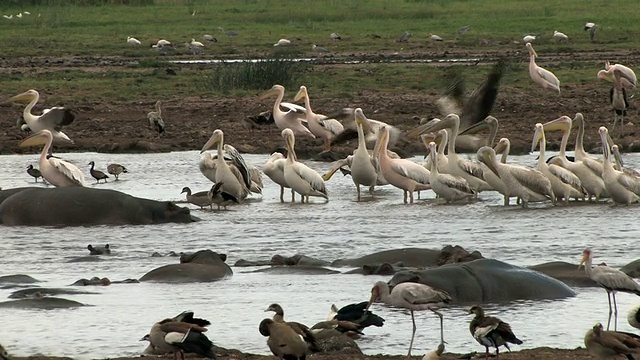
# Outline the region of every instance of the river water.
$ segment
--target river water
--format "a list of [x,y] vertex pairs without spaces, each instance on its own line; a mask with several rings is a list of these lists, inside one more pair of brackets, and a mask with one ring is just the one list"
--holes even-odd
[[[640,237],[637,207],[613,207],[608,204],[576,204],[568,207],[537,204],[528,209],[504,207],[498,193],[481,193],[482,201],[468,205],[437,205],[427,199],[410,206],[402,204],[402,191],[388,186],[378,189],[374,200],[357,202],[351,179],[338,173],[328,183],[330,202],[312,198],[312,204],[279,203],[279,188],[266,177],[264,195],[224,212],[193,210],[203,221],[195,223],[142,226],[56,228],[2,227],[0,275],[24,273],[43,281],[39,286],[64,287],[80,278],[105,277],[115,280],[138,278],[155,267],[177,262],[177,257],[150,257],[154,251],[162,253],[210,249],[227,254],[229,265],[240,259],[266,260],[276,253],[291,255],[297,253],[328,260],[366,255],[381,250],[406,247],[440,248],[450,243],[512,264],[527,266],[555,260],[577,263],[585,246],[594,247],[595,262],[605,261],[616,268],[640,257],[637,244]],[[69,310],[36,311],[0,309],[3,319],[0,340],[16,357],[41,353],[83,359],[138,355],[147,344],[138,341],[155,322],[188,309],[213,322],[207,335],[219,346],[268,355],[266,340],[257,330],[259,321],[273,314],[262,311],[273,302],[282,304],[287,319],[310,324],[326,319],[331,303],[339,306],[367,300],[373,283],[390,277],[341,274],[327,275],[282,275],[250,272],[255,268],[234,268],[234,277],[214,283],[171,285],[152,283],[128,284],[82,288],[96,294],[65,296],[93,306]],[[56,154],[86,169],[88,186],[118,190],[137,196],[161,200],[183,200],[180,191],[186,185],[197,191],[209,189],[210,183],[198,170],[199,155],[196,151],[143,155],[82,153]],[[487,312],[509,322],[524,344],[513,349],[547,346],[566,348],[582,347],[584,332],[597,322],[606,323],[608,309],[606,293],[601,288],[577,289],[577,297],[556,301],[527,301],[485,305]],[[409,313],[374,304],[373,310],[387,320],[382,328],[368,328],[359,343],[364,353],[406,354],[411,332]],[[467,308],[453,306],[443,309],[447,351],[459,352],[484,351],[469,333]],[[33,185],[25,170],[28,164],[37,162],[37,155],[0,155],[0,185],[4,188]],[[428,311],[416,313],[417,330],[414,354],[418,355],[436,347],[439,341],[438,319]],[[117,182],[95,185],[86,165],[92,159],[103,172],[109,163],[121,163],[130,170]],[[98,262],[67,262],[87,254],[86,245],[110,243],[112,254]],[[640,302],[635,295],[619,294],[620,330],[631,330],[625,319],[629,309]],[[530,165],[535,161],[535,155],[509,157],[510,161]],[[246,160],[260,166],[268,155],[245,155]],[[626,155],[627,166],[639,167],[640,155]],[[322,174],[330,164],[305,162]],[[6,299],[12,290],[2,289],[0,299]],[[435,197],[430,191],[423,193],[423,199]]]

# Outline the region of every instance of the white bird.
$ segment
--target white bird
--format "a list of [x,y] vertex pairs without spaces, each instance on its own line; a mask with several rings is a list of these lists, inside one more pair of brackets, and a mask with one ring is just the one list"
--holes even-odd
[[529,52],[530,60],[529,66],[529,70],[530,76],[533,81],[539,85],[544,89],[550,89],[556,91],[560,94],[560,82],[556,76],[550,71],[538,66],[535,61],[538,55],[537,54],[530,43],[527,43],[526,46]]
[[20,13],[16,15],[16,18],[21,18],[24,16],[22,15],[24,14]]
[[523,41],[528,44],[529,43],[536,40],[536,36],[534,35],[527,35],[523,37]]
[[287,39],[283,38],[281,39],[279,39],[275,44],[274,42],[273,46],[283,46],[290,45],[291,43],[291,41]]
[[[504,181],[485,164],[481,163],[483,171],[483,177],[486,182],[496,191],[503,195],[504,199],[504,206],[508,206],[510,202],[510,196]],[[511,144],[508,138],[501,138],[498,142],[494,148],[495,154],[501,154],[500,162],[505,165],[510,152],[510,148]]]
[[439,360],[441,356],[444,352],[445,351],[445,347],[444,342],[441,342],[435,350],[428,352],[430,353],[425,354],[422,360]]
[[540,149],[538,160],[537,169],[543,173],[550,181],[553,192],[553,202],[555,203],[560,200],[563,200],[565,204],[568,204],[570,198],[583,198],[584,194],[580,179],[573,173],[566,169],[554,164],[548,164],[545,157],[546,145],[546,139],[542,123],[536,123],[531,152],[534,151],[539,143]]
[[460,200],[468,200],[474,196],[475,192],[464,178],[448,174],[441,174],[438,170],[438,160],[436,146],[435,142],[430,142],[429,147],[431,163],[429,182],[433,191],[441,198],[444,198],[448,204],[449,203]]
[[330,34],[330,38],[335,41],[336,40],[341,40],[342,38],[340,34],[334,32]]
[[350,166],[352,179],[357,189],[357,198],[359,202],[361,198],[360,185],[369,186],[371,190],[377,183],[378,179],[378,175],[375,164],[376,160],[371,156],[367,150],[365,137],[363,127],[366,121],[366,118],[361,108],[356,108],[355,113],[355,121],[358,133],[358,146],[353,153],[353,158]]
[[611,147],[611,151],[615,161],[614,168],[615,169],[623,172],[628,175],[640,178],[640,173],[636,170],[631,168],[625,167],[623,161],[618,145],[612,145]]
[[331,150],[331,140],[344,131],[344,127],[337,119],[330,119],[326,116],[321,114],[317,114],[313,112],[310,106],[310,100],[306,86],[302,85],[299,90],[294,99],[295,103],[296,102],[304,98],[307,123],[310,131],[317,138],[319,137],[324,139],[323,153]]
[[202,36],[203,40],[211,42],[217,42],[217,39],[213,36],[209,34],[205,34]]
[[129,36],[127,38],[127,43],[133,45],[141,45],[141,42],[137,39],[133,37]]
[[[275,85],[259,97],[261,100],[271,96],[276,95],[277,97],[273,107],[272,116],[277,127],[282,130],[289,128],[297,135],[303,135],[315,138],[315,136],[308,128],[303,125],[303,122],[306,122],[306,110],[299,106],[287,103],[282,103],[284,96],[285,88],[281,85]],[[282,111],[281,106],[286,107],[288,111]]]
[[[224,146],[224,133],[219,129],[215,129],[210,138],[201,149],[201,153],[212,148],[213,146],[217,145],[217,153],[215,177],[215,183],[223,182],[222,191],[226,192],[232,195],[240,201],[246,198],[250,192],[251,184],[251,179],[246,164],[237,151],[233,153],[234,148],[227,148],[226,153]],[[225,153],[234,159],[236,166],[230,166],[225,159]]]
[[152,47],[155,47],[160,48],[165,47],[172,46],[171,42],[168,41],[164,39],[159,39],[156,44],[152,45]]
[[637,87],[637,77],[634,71],[630,68],[624,65],[620,64],[615,64],[611,65],[609,61],[605,61],[604,65],[606,69],[598,71],[597,76],[598,79],[610,82],[615,84],[617,80],[620,81],[622,86],[626,88],[633,88]]
[[430,34],[430,40],[440,42],[444,41],[443,40],[443,38],[439,36],[434,34]]
[[13,14],[9,15],[3,15],[3,19],[4,18],[8,20],[12,20],[13,18]]
[[448,143],[448,134],[447,130],[440,130],[436,133],[421,134],[420,137],[427,151],[426,159],[423,165],[426,169],[430,170],[432,165],[432,157],[430,156],[429,143],[433,141],[437,144],[437,151],[436,155],[437,159],[437,166],[440,173],[448,173],[448,159],[444,153]]
[[582,260],[579,265],[578,270],[584,263],[586,275],[607,291],[609,303],[609,316],[607,330],[609,329],[612,315],[611,297],[613,299],[614,329],[617,329],[617,304],[615,295],[618,291],[622,292],[633,293],[640,296],[640,284],[623,272],[605,265],[599,265],[592,268],[593,252],[592,248],[586,248],[583,252]]
[[371,297],[367,306],[367,310],[373,302],[380,301],[393,307],[406,309],[410,311],[413,329],[407,358],[411,357],[411,352],[416,330],[414,311],[430,310],[440,318],[441,336],[441,343],[444,343],[443,334],[443,315],[433,308],[449,303],[452,299],[447,292],[435,289],[425,284],[409,282],[405,282],[397,284],[390,290],[388,283],[381,281],[377,281],[374,285],[371,291]]
[[297,161],[295,150],[295,137],[294,132],[290,129],[284,129],[281,134],[284,140],[287,151],[287,156],[284,168],[284,175],[286,183],[296,192],[300,194],[302,198],[301,202],[304,203],[306,198],[308,204],[310,196],[324,197],[328,201],[328,193],[323,179],[318,173],[307,166]]
[[636,177],[614,169],[612,164],[608,141],[608,131],[606,127],[599,127],[599,133],[603,146],[603,171],[602,176],[606,190],[613,201],[617,204],[627,205],[638,202],[640,199],[640,178]]
[[26,15],[31,15],[31,13],[27,11],[24,11],[23,14]]
[[201,48],[204,47],[204,44],[201,42],[195,40],[195,38],[192,38],[191,43],[190,41],[190,46],[199,47]]
[[159,134],[165,133],[165,125],[164,121],[162,117],[162,103],[159,99],[155,104],[155,111],[149,112],[147,115],[148,122],[151,129],[155,131]]
[[553,37],[559,42],[568,42],[569,37],[565,34],[556,30],[554,30]]
[[327,49],[323,47],[317,46],[316,44],[312,44],[312,50],[316,52],[326,53],[330,53],[331,52]]
[[75,118],[74,114],[70,110],[63,107],[54,107],[49,109],[45,109],[40,116],[33,115],[31,112],[32,109],[39,100],[39,93],[35,90],[31,89],[23,93],[12,97],[8,101],[30,101],[23,111],[23,119],[28,127],[32,132],[37,133],[45,129],[49,131],[55,140],[62,139],[72,143],[74,142],[64,133],[61,130],[63,126],[71,124]]
[[[262,194],[263,184],[262,179],[262,175],[259,169],[250,163],[245,162],[244,159],[234,147],[228,144],[224,144],[223,149],[224,155],[224,159],[232,170],[234,174],[238,175],[242,182],[244,183],[243,174],[247,173],[251,183],[250,192],[255,193]],[[201,157],[198,166],[203,175],[208,178],[211,182],[216,183],[217,155],[212,151],[205,151],[201,153]]]
[[53,135],[49,130],[44,129],[24,140],[20,143],[20,147],[44,145],[39,161],[39,167],[43,178],[48,182],[56,187],[79,186],[83,186],[84,182],[84,174],[78,167],[68,162],[52,156],[47,158],[53,142]]
[[590,40],[593,42],[595,41],[595,36],[597,31],[598,25],[592,22],[587,22],[586,24],[585,22],[584,29],[585,31],[589,31]]
[[[286,160],[283,154],[279,152],[274,152],[265,163],[262,167],[263,173],[267,176],[273,181],[280,186],[280,201],[284,203],[284,189],[289,187],[284,176],[284,167]],[[292,202],[295,202],[295,192],[291,189]]]

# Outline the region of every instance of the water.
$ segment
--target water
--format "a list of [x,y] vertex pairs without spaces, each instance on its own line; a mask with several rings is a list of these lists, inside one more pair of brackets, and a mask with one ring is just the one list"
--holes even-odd
[[[556,260],[577,263],[585,246],[594,247],[595,262],[604,261],[616,268],[638,258],[637,243],[640,233],[636,207],[615,207],[605,204],[577,204],[569,207],[538,204],[529,209],[504,208],[499,194],[483,193],[481,202],[469,205],[436,205],[426,200],[412,206],[402,205],[402,191],[387,186],[377,191],[375,200],[357,203],[351,178],[336,174],[328,183],[331,202],[313,199],[311,204],[279,203],[279,188],[266,178],[263,200],[251,201],[226,212],[193,211],[205,221],[191,224],[76,228],[4,227],[0,250],[2,261],[0,275],[25,273],[43,281],[40,286],[63,287],[81,278],[108,277],[112,280],[138,278],[155,267],[178,261],[174,257],[152,258],[150,253],[210,249],[227,254],[229,265],[240,259],[265,260],[277,253],[291,255],[297,253],[328,260],[365,255],[376,251],[404,247],[438,248],[453,243],[506,262],[525,266]],[[98,294],[65,296],[94,306],[68,310],[37,311],[1,309],[3,323],[0,338],[11,354],[22,356],[38,353],[86,359],[138,355],[147,344],[138,341],[156,321],[188,309],[213,322],[208,335],[217,345],[267,355],[266,339],[256,330],[260,320],[273,314],[262,311],[276,301],[284,307],[286,318],[311,325],[325,319],[332,303],[339,306],[367,300],[373,283],[390,277],[339,274],[331,275],[280,275],[250,272],[254,268],[234,268],[233,278],[213,283],[174,285],[147,283],[82,288]],[[578,296],[560,301],[527,301],[486,305],[487,312],[507,320],[524,343],[515,349],[545,346],[572,348],[582,345],[584,332],[596,322],[607,322],[608,305],[604,289],[576,289]],[[119,190],[137,196],[161,200],[183,200],[180,191],[186,185],[197,191],[209,189],[211,183],[197,170],[198,152],[142,155],[80,153],[56,154],[74,162],[89,173],[86,164],[93,159],[102,171],[111,162],[121,163],[131,170],[118,181],[92,186]],[[368,328],[359,343],[365,353],[405,354],[412,329],[409,313],[374,304],[373,310],[387,320],[383,328]],[[454,306],[444,309],[447,351],[466,352],[483,350],[469,334],[467,308]],[[25,166],[38,160],[36,155],[0,155],[0,184],[4,188],[32,185]],[[428,311],[417,313],[416,355],[436,347],[439,341],[438,319]],[[113,254],[99,262],[66,263],[71,259],[86,255],[86,244],[111,244]],[[626,321],[627,311],[639,302],[636,296],[619,293],[620,330],[631,330]],[[245,159],[259,166],[267,159],[267,155],[246,155]],[[536,160],[531,156],[511,156],[511,161],[530,165]],[[640,155],[626,155],[627,166],[638,167]],[[324,174],[330,164],[307,162],[311,167]],[[0,299],[5,299],[12,290],[0,290]],[[433,192],[423,192],[423,198],[433,198]]]

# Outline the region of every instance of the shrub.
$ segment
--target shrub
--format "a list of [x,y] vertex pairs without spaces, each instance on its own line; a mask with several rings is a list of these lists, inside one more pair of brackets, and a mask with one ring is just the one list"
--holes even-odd
[[298,79],[307,68],[307,64],[302,62],[285,59],[269,59],[265,60],[233,62],[224,62],[217,64],[212,72],[204,78],[202,85],[206,90],[213,91],[221,91],[226,92],[237,89],[244,90],[262,90],[270,88],[275,84],[280,84],[286,87],[294,86],[298,83]]

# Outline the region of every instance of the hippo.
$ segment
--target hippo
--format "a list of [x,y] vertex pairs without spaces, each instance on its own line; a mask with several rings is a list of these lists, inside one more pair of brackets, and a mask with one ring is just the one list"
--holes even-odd
[[437,259],[437,265],[439,266],[452,263],[466,262],[484,258],[479,251],[474,251],[470,253],[463,248],[457,245],[454,246],[448,245],[441,250],[439,255]]
[[46,226],[68,226],[157,224],[170,222],[187,223],[199,220],[191,215],[188,208],[179,207],[171,202],[165,202],[139,198],[114,190],[83,187],[61,187],[59,188],[39,188],[25,189],[10,196],[0,204],[0,223],[7,225]]
[[9,197],[15,194],[24,190],[33,189],[42,189],[38,187],[20,187],[18,188],[14,188],[2,190],[0,190],[0,204]]
[[459,246],[445,246],[442,250],[438,250],[419,248],[407,248],[387,250],[356,258],[348,259],[339,259],[332,262],[330,266],[339,267],[346,266],[359,267],[369,264],[392,263],[390,264],[401,262],[405,264],[405,266],[413,268],[421,268],[438,266],[447,263],[452,263],[477,259],[483,256],[478,252],[469,253]]
[[304,255],[298,254],[288,257],[277,254],[272,257],[271,261],[271,265],[276,265],[299,266],[326,266],[330,265],[330,262],[322,260],[309,257]]
[[249,272],[256,273],[283,274],[291,274],[314,275],[337,274],[341,273],[339,271],[317,266],[310,266],[300,265],[298,266],[275,266],[254,270]]
[[640,259],[638,259],[622,267],[620,270],[630,276],[634,278],[640,278]]
[[34,288],[30,288],[18,290],[11,293],[8,297],[12,299],[20,299],[37,297],[46,296],[69,295],[84,294],[97,294],[97,293],[73,289],[55,288],[41,288],[38,287]]
[[226,255],[217,253],[210,250],[201,250],[191,254],[183,254],[180,258],[180,264],[175,264],[165,265],[150,271],[140,278],[140,281],[171,282],[177,283],[200,282],[208,282],[220,280],[233,275],[231,268],[225,263],[226,259]]
[[537,271],[561,281],[570,286],[581,287],[598,287],[599,285],[585,274],[584,270],[578,270],[578,265],[560,261],[555,261],[528,267],[529,269]]
[[13,274],[15,275],[10,275],[0,276],[0,284],[30,284],[40,282],[40,281],[28,275],[22,274]]
[[443,265],[444,266],[424,270],[402,271],[395,274],[389,282],[390,286],[405,282],[419,282],[448,292],[456,304],[479,304],[483,303],[519,300],[555,299],[575,296],[577,294],[569,287],[560,281],[539,272],[505,263],[494,259],[480,259],[469,262]]
[[348,274],[378,275],[392,275],[399,271],[409,269],[401,262],[392,264],[386,262],[382,263],[370,264],[365,264],[360,267],[346,272]]
[[32,309],[42,309],[47,310],[51,309],[72,308],[88,306],[79,302],[62,298],[50,297],[41,297],[39,298],[34,298],[14,300],[0,302],[0,308],[9,308]]

